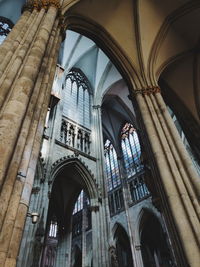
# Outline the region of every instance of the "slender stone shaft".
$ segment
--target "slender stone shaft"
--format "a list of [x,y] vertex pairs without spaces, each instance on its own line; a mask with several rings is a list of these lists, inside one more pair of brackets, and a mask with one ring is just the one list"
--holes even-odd
[[[1,90],[0,101],[1,113],[3,112],[3,108],[2,107],[6,105],[7,101],[9,101],[9,96],[12,95],[12,90],[14,86],[15,79],[20,73],[22,69],[23,64],[26,59],[28,53],[31,45],[32,40],[37,32],[38,28],[40,24],[44,14],[44,10],[39,13],[35,11],[33,11],[33,13],[30,17],[31,23],[27,29],[26,33],[23,38],[21,44],[19,44],[17,48],[13,54],[12,50],[8,52],[6,57],[2,64],[3,66],[2,65],[3,70],[4,70],[2,75],[0,75],[0,84]],[[8,95],[8,99],[6,98]]]
[[[93,244],[98,246],[100,248],[96,253],[95,249],[93,250],[94,256],[96,259],[96,266],[100,267],[101,266],[109,266],[108,251],[108,245],[107,236],[109,235],[108,224],[107,217],[108,219],[108,202],[106,186],[103,166],[104,166],[103,143],[101,115],[101,105],[94,105],[94,120],[95,134],[95,138],[94,142],[99,144],[95,150],[97,160],[98,158],[97,171],[98,182],[101,188],[102,196],[102,202],[99,206],[99,211],[92,213],[92,217],[93,221],[92,223],[93,229]],[[96,224],[94,223],[97,219]]]
[[0,185],[2,185],[4,178],[13,150],[25,115],[28,102],[31,95],[38,72],[46,47],[47,42],[49,38],[49,35],[52,29],[54,21],[56,17],[57,13],[57,9],[53,7],[50,7],[46,14],[34,43],[28,56],[26,62],[18,79],[8,102],[1,117],[0,128],[1,129],[0,136],[0,152],[1,156],[0,165]]
[[[33,142],[34,138],[34,134],[33,136],[34,131],[33,127],[34,123],[34,118],[32,118],[34,113],[39,112],[43,104],[41,102],[44,98],[44,94],[47,90],[46,87],[50,80],[50,71],[52,63],[52,58],[56,52],[52,50],[50,45],[55,37],[55,29],[53,34],[50,38],[46,55],[42,64],[41,69],[46,69],[45,73],[41,72],[38,76],[37,81],[35,85],[34,92],[31,97],[25,121],[24,121],[22,129],[22,136],[19,138],[15,152],[9,168],[7,177],[5,182],[0,196],[4,201],[0,202],[0,226],[2,225],[6,210],[9,199],[13,190],[13,184],[17,175],[18,168],[19,168],[19,173],[24,176],[26,175],[26,168],[22,166],[29,164],[27,159],[28,159],[32,150],[28,147],[25,147],[21,165],[20,169],[19,167],[19,163],[22,156],[22,152],[24,147],[28,132],[28,131],[32,134]],[[54,27],[57,31],[58,21]],[[37,103],[37,110],[36,107],[36,101],[40,101]],[[39,100],[41,101],[37,100],[39,94]],[[46,64],[48,59],[48,65]],[[30,147],[30,142],[28,142],[28,143]],[[49,89],[48,91],[50,96]],[[54,40],[55,46],[56,44]]]
[[[167,130],[162,122],[163,118],[163,106],[161,108],[156,101],[156,98],[161,98],[161,96],[155,96],[156,92],[148,92],[146,93],[137,93],[136,98],[150,142],[159,171],[160,176],[171,211],[180,238],[189,264],[194,267],[198,266],[199,258],[199,253],[198,242],[199,236],[198,232],[199,227],[199,223],[193,202],[187,192],[181,171],[186,172],[185,168],[190,170],[180,162],[178,166],[172,150],[170,146],[172,137],[170,133],[166,134],[165,130]],[[165,117],[165,123],[166,127],[170,127],[169,122]],[[181,150],[182,156],[183,158],[185,151]],[[184,163],[190,165],[190,160]],[[188,172],[187,174],[188,177],[192,178]],[[161,104],[161,99],[159,99],[159,103]],[[192,195],[195,195],[194,191]]]
[[22,33],[23,28],[26,24],[26,22],[31,14],[29,11],[25,11],[13,28],[6,39],[4,41],[0,46],[0,72],[1,70],[1,66],[6,56],[9,51],[13,50],[13,44],[16,40],[19,41],[20,41],[19,38],[21,31]]
[[[17,197],[13,194],[11,198],[7,214],[7,217],[4,224],[5,229],[4,230],[8,231],[7,226],[8,228],[7,222],[9,222],[10,231],[9,231],[11,240],[10,241],[7,234],[7,240],[4,240],[3,245],[5,249],[4,255],[8,258],[2,261],[3,256],[1,252],[1,265],[5,262],[5,266],[15,266],[19,247],[21,239],[22,233],[30,198],[34,177],[37,160],[39,153],[42,134],[44,126],[45,117],[48,105],[52,81],[49,85],[46,81],[50,79],[50,77],[53,82],[53,75],[52,71],[55,71],[55,66],[56,66],[54,58],[58,53],[58,49],[60,46],[61,40],[59,37],[59,31],[56,32],[53,33],[57,35],[57,39],[53,35],[49,43],[50,49],[52,41],[54,43],[53,48],[48,52],[46,56],[46,60],[49,58],[47,67],[43,79],[40,92],[37,103],[38,109],[36,109],[34,115],[34,119],[32,123],[32,127],[29,133],[26,146],[24,150],[24,155],[22,159],[20,170],[22,170],[26,175],[26,179],[21,179],[16,181],[14,187],[13,191],[17,193]],[[12,208],[12,202],[19,205],[17,210]],[[21,184],[21,186],[17,188],[17,184]],[[45,58],[43,63],[45,65]],[[5,247],[6,243],[8,245]],[[21,196],[21,199],[18,197]]]
[[[163,117],[172,137],[174,141],[175,146],[177,149],[179,153],[177,153],[181,159],[181,160],[185,167],[185,169],[188,174],[188,178],[190,178],[189,184],[190,183],[192,184],[190,185],[186,182],[189,189],[190,187],[191,185],[197,197],[197,200],[200,195],[200,180],[197,173],[194,169],[194,167],[190,158],[182,142],[173,122],[171,118],[161,95],[160,94],[156,94],[156,99],[159,106],[163,113]],[[193,194],[191,190],[190,192],[196,200],[196,198]]]

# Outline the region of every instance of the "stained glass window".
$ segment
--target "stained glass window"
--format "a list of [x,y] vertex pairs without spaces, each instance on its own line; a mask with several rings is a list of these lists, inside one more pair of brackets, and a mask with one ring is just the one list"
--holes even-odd
[[193,153],[188,141],[187,142],[187,138],[186,138],[181,126],[176,116],[169,106],[167,107],[173,121],[175,125],[182,140],[183,144],[184,144],[187,151],[193,163],[193,164],[197,171],[200,176],[200,167],[197,160],[196,159]]
[[51,221],[49,232],[49,237],[56,238],[57,236],[58,227],[57,226],[57,222],[55,221]]
[[2,43],[10,32],[13,26],[13,23],[8,19],[0,16],[0,44]]
[[82,190],[79,195],[74,207],[73,214],[74,214],[82,210],[83,208],[83,197],[84,193],[83,190]]
[[134,175],[140,171],[143,167],[141,163],[141,150],[139,141],[138,136],[136,130],[131,123],[126,123],[122,129],[121,134],[121,144],[123,155],[125,167],[125,168],[129,178],[130,177]]
[[90,89],[89,82],[81,71],[76,69],[71,70],[66,77],[65,84],[64,106],[63,111],[63,115],[85,127],[90,128]]
[[112,144],[108,139],[105,143],[104,147],[104,151],[106,166],[107,181],[107,185],[108,191],[109,191],[115,188],[119,185],[121,184],[120,178],[119,167],[117,159],[117,155],[115,149]]

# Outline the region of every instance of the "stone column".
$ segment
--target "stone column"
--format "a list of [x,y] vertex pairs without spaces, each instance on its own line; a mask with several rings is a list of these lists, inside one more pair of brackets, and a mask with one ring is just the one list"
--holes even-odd
[[84,192],[83,198],[83,202],[82,217],[82,267],[86,267],[87,264],[86,259],[86,250],[87,246],[86,239],[87,220],[87,212],[86,199],[87,201],[86,196]]
[[26,33],[27,29],[31,23],[32,18],[35,14],[30,12],[30,10],[26,8],[26,9],[21,16],[19,20],[15,25],[10,33],[1,45],[0,48],[0,76],[1,76],[5,69],[12,56],[16,51],[22,41],[23,38],[25,33]]
[[[30,1],[30,10],[25,12],[31,25],[30,26],[23,16],[20,20],[21,25],[25,22],[23,29],[27,32],[22,37],[23,41],[19,45],[19,49],[13,50],[13,56],[11,55],[12,66],[8,64],[3,77],[1,90],[3,102],[0,115],[1,120],[0,123],[1,130],[0,143],[0,149],[1,155],[0,164],[1,174],[0,179],[1,183],[0,204],[1,205],[0,222],[1,229],[0,236],[0,266],[15,266],[29,203],[40,146],[51,89],[56,65],[57,57],[62,38],[60,33],[61,29],[58,16],[59,2],[56,0],[49,0],[47,1],[40,1],[40,5],[36,5],[36,1]],[[12,38],[18,38],[18,33],[13,32],[19,28],[14,27],[12,34]],[[13,68],[14,75],[12,74],[11,67]],[[5,94],[5,88],[8,93]]]
[[[101,195],[99,199],[98,208],[92,211],[92,229],[93,243],[95,243],[95,239],[98,238],[97,242],[99,243],[97,248],[93,247],[93,252],[97,257],[97,262],[92,261],[94,265],[98,267],[102,266],[109,267],[109,246],[108,242],[109,238],[109,224],[108,219],[109,213],[107,192],[106,188],[104,170],[104,164],[105,166],[104,160],[103,147],[104,149],[103,142],[101,114],[101,106],[96,104],[93,108],[93,134],[94,134],[92,142],[93,142],[94,146],[95,157],[97,158],[97,162],[96,166],[97,170],[97,175],[96,179],[99,186],[100,193]],[[98,251],[95,250],[98,249]]]
[[133,226],[134,228],[133,222],[131,222],[131,219],[129,211],[129,203],[131,203],[131,197],[130,192],[128,186],[127,179],[126,175],[127,176],[124,166],[122,157],[118,157],[118,162],[120,171],[120,175],[122,184],[122,188],[124,201],[124,207],[126,216],[128,232],[130,239],[130,243],[132,255],[133,263],[135,267],[143,267],[143,264],[141,258],[141,254],[139,254],[136,247],[136,243],[134,231]]
[[57,254],[56,253],[55,267],[62,267],[71,266],[71,245],[72,237],[72,233],[71,231],[64,235],[64,234],[61,235],[58,241]]
[[139,244],[135,244],[135,253],[137,265],[136,266],[141,267],[145,266],[143,264],[142,254],[141,249],[141,245]]
[[161,198],[167,200],[174,223],[188,262],[189,266],[197,267],[200,261],[199,246],[199,228],[200,230],[198,217],[199,212],[197,204],[197,195],[199,191],[199,183],[198,176],[194,169],[175,127],[169,115],[165,104],[160,93],[160,88],[156,86],[152,86],[147,88],[135,90],[134,93],[136,102],[138,105],[140,114],[150,142],[151,149],[153,153],[153,158],[155,161],[158,169],[159,175],[158,179],[156,183],[161,185]]

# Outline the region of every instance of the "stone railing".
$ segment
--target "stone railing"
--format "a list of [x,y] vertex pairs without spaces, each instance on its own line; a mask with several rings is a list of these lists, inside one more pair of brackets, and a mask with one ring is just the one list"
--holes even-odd
[[63,117],[60,132],[60,142],[61,142],[80,151],[89,155],[90,155],[91,133],[91,131],[82,126],[79,125],[70,121],[71,120],[65,119]]
[[140,173],[142,174],[136,176],[133,178],[128,182],[129,186],[129,188],[132,200],[132,204],[136,203],[142,200],[146,197],[150,195],[150,193],[145,183],[145,175],[144,173]]

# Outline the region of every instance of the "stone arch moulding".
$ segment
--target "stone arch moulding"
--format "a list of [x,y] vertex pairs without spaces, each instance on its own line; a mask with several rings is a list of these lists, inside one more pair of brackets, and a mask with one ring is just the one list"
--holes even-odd
[[74,164],[75,169],[76,168],[83,180],[85,187],[88,191],[91,201],[94,199],[100,199],[101,197],[101,193],[99,189],[95,179],[94,180],[94,176],[91,171],[81,158],[78,158],[73,156],[69,156],[67,157],[63,157],[59,159],[52,164],[50,178],[51,176],[51,185],[53,185],[54,181],[57,176],[63,169],[72,164]]
[[192,49],[188,49],[183,51],[179,51],[174,55],[170,55],[168,51],[169,56],[160,66],[156,66],[156,60],[159,56],[160,51],[163,44],[165,40],[166,39],[171,26],[179,19],[185,15],[195,10],[200,7],[200,2],[198,1],[188,1],[186,4],[176,10],[171,14],[167,16],[159,30],[152,46],[149,56],[147,68],[148,72],[148,75],[147,73],[149,79],[153,84],[157,84],[158,81],[161,74],[165,69],[168,65],[180,58],[191,52]]
[[138,216],[135,227],[136,227],[136,232],[138,235],[137,237],[139,241],[140,239],[141,232],[143,228],[143,226],[144,224],[149,217],[155,217],[157,219],[161,226],[164,232],[163,223],[156,209],[151,209],[146,207],[142,207],[138,215]]
[[118,229],[120,228],[124,230],[124,233],[125,231],[128,237],[128,235],[127,231],[124,227],[120,222],[116,221],[113,227],[112,228],[112,234],[114,242],[115,244],[116,242],[116,241],[114,237]]
[[133,88],[142,88],[143,85],[142,80],[137,71],[135,66],[132,64],[130,62],[127,55],[123,52],[119,45],[105,29],[97,23],[86,17],[75,14],[71,14],[70,11],[65,13],[65,17],[64,22],[66,28],[77,32],[84,35],[89,38],[93,40],[105,53],[109,57],[116,67],[121,74],[124,79],[127,83],[129,90]]

